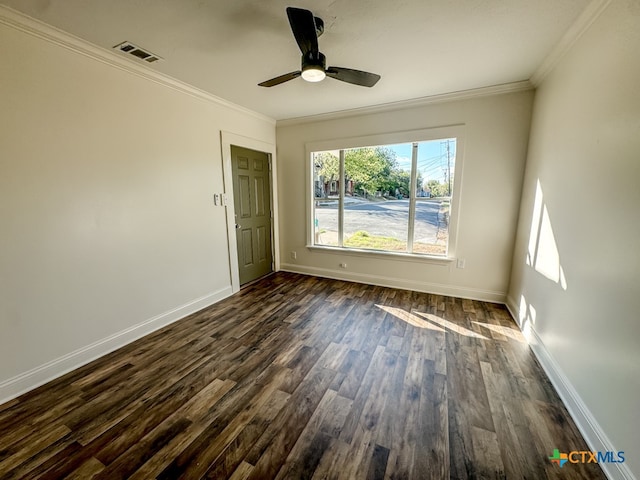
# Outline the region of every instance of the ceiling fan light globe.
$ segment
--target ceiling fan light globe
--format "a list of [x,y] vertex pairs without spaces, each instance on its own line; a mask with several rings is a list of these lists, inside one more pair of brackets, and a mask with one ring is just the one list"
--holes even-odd
[[323,80],[326,76],[325,71],[318,67],[308,67],[302,71],[301,75],[303,79],[309,82],[319,82]]

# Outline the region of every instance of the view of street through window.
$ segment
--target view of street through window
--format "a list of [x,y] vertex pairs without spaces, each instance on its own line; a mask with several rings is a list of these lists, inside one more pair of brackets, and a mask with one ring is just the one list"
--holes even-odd
[[[455,164],[455,139],[444,139],[435,141],[377,147],[354,148],[343,151],[344,178],[340,177],[341,156],[339,151],[314,152],[314,245],[339,246],[342,234],[342,247],[437,255],[447,255],[448,223]],[[342,229],[339,223],[340,189],[344,189],[342,210],[343,214]],[[414,214],[411,219],[411,205],[414,201]],[[415,186],[415,192],[410,189],[412,180]],[[413,162],[412,154],[417,156]],[[410,238],[410,228],[413,234]]]

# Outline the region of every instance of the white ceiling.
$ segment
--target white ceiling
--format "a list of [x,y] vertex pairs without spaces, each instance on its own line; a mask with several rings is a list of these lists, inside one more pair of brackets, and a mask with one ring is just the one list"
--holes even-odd
[[[590,0],[299,0],[293,3],[277,0],[0,0],[1,3],[99,46],[109,48],[126,40],[165,58],[149,67],[225,99],[276,119],[284,119],[338,111],[514,82],[528,79],[586,7]],[[383,77],[374,88],[359,87],[330,79],[311,85],[300,78],[272,88],[257,87],[259,82],[300,68],[300,54],[290,29],[285,10],[288,5],[306,8],[325,21],[325,34],[319,38],[320,49],[327,57],[327,64],[379,73]]]

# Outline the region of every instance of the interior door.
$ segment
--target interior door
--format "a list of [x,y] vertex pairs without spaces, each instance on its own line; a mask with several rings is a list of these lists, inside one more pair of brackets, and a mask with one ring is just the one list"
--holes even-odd
[[235,222],[240,286],[272,272],[271,203],[269,160],[268,154],[240,147],[232,146],[231,150],[235,216]]

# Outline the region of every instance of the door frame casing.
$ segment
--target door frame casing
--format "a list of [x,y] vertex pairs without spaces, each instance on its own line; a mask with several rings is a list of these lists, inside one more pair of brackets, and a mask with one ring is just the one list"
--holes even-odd
[[279,271],[280,267],[278,210],[277,193],[277,175],[276,148],[274,144],[226,131],[221,131],[221,147],[222,151],[224,194],[226,198],[226,214],[230,277],[232,293],[238,292],[240,288],[237,244],[236,240],[234,194],[233,188],[231,147],[235,146],[249,149],[265,153],[269,156],[270,166],[271,206],[272,213],[271,218],[271,228],[273,271]]

